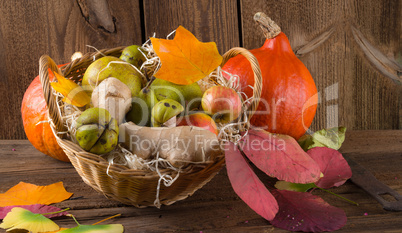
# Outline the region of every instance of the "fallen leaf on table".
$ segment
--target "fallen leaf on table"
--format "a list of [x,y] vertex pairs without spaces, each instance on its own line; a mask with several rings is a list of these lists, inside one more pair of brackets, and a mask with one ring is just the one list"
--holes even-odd
[[[12,206],[0,207],[0,219],[3,219],[14,207],[18,207],[23,208],[32,212],[32,213],[39,214],[51,213],[61,211],[62,209],[52,206],[45,205],[39,204],[36,204],[32,205],[18,205]],[[48,218],[50,218],[62,216],[68,214],[65,210],[64,212],[56,213],[48,215],[45,216]]]
[[241,153],[233,143],[229,143],[226,148],[225,153],[226,166],[229,179],[234,190],[239,197],[252,209],[258,214],[268,220],[272,220],[275,216],[278,211],[278,205],[275,199],[269,191],[259,179],[247,162]]
[[65,230],[70,228],[60,228],[59,230],[46,232],[47,233],[55,233]]
[[84,89],[73,81],[62,76],[57,73],[54,74],[57,78],[58,82],[51,82],[51,86],[58,92],[62,94],[64,96],[63,101],[69,104],[80,107],[84,106],[90,103],[91,99],[90,97]]
[[173,40],[151,38],[152,45],[155,52],[161,60],[161,67],[155,75],[156,78],[163,79],[175,83],[175,84],[186,85],[193,83],[207,76],[221,64],[222,60],[222,56],[220,55],[214,42],[202,43],[190,32],[180,25],[176,30],[175,36]]
[[315,147],[307,151],[307,154],[318,164],[323,175],[318,181],[314,183],[304,184],[293,183],[284,181],[277,181],[275,185],[276,189],[303,192],[315,187],[326,189],[333,187],[338,187],[346,182],[352,176],[352,172],[350,167],[347,162],[344,158],[341,153],[336,150],[330,148],[324,147]]
[[117,214],[117,215],[112,216],[102,220],[98,222],[91,225],[83,225],[79,224],[79,223],[73,215],[69,215],[74,219],[78,226],[73,228],[63,230],[57,232],[68,233],[120,233],[124,232],[124,228],[123,225],[119,224],[98,225],[97,224],[116,217],[121,216],[121,214]]
[[346,127],[336,127],[328,129],[324,129],[317,131],[312,135],[305,135],[301,137],[298,141],[298,142],[305,151],[312,148],[317,147],[326,147],[331,148],[337,150],[340,148],[345,139],[345,137]]
[[55,223],[41,214],[35,214],[30,211],[20,207],[14,207],[7,215],[3,220],[3,221],[0,225],[0,227],[9,231],[16,229],[24,229],[30,232],[34,233],[54,231],[58,230],[60,227]]
[[80,225],[76,227],[60,231],[58,232],[63,233],[121,233],[124,231],[124,227],[120,224],[110,224],[106,225]]
[[341,153],[334,149],[329,148],[325,147],[315,147],[307,151],[310,156],[319,166],[321,171],[324,175],[322,178],[315,183],[318,187],[326,189],[333,187],[337,187],[345,183],[352,176],[352,172],[350,167],[347,162],[344,158]]
[[314,183],[320,178],[321,172],[318,165],[299,145],[295,139],[287,135],[272,134],[264,130],[249,130],[247,135],[244,137],[244,141],[240,142],[240,147],[253,164],[268,175],[282,180],[294,183]]
[[305,192],[296,192],[284,190],[273,190],[272,193],[276,199],[279,205],[279,212],[271,222],[272,225],[279,228],[291,231],[317,232],[330,231],[334,231],[339,229],[345,225],[347,220],[346,214],[343,210],[330,205],[321,198]]
[[39,186],[23,182],[19,183],[4,193],[0,194],[0,207],[10,206],[17,205],[21,205],[42,204],[47,205],[60,202],[65,200],[71,197],[72,193],[67,192],[64,187],[62,182],[60,182],[45,186]]
[[275,183],[275,187],[280,190],[284,190],[300,192],[305,192],[311,189],[316,187],[317,186],[313,183],[303,184],[293,183],[285,181],[278,181]]

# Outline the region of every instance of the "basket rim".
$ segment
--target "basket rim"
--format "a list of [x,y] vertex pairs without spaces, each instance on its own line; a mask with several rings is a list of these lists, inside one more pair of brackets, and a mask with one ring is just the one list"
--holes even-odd
[[[159,177],[158,173],[147,169],[141,170],[133,169],[123,165],[119,164],[110,164],[106,159],[101,156],[88,152],[84,150],[77,145],[71,141],[66,139],[62,139],[58,137],[56,137],[58,144],[62,146],[63,150],[67,150],[73,152],[76,157],[91,164],[102,167],[104,169],[108,170],[113,173],[125,174],[129,176],[130,175],[134,175],[146,177]],[[224,153],[222,153],[216,157],[215,161],[207,163],[197,164],[189,164],[181,169],[179,173],[190,173],[194,170],[201,170],[207,167],[218,163],[224,159]],[[178,171],[166,168],[162,168],[158,171],[167,175],[177,175]],[[66,153],[68,157],[69,153]]]
[[[56,99],[49,81],[49,68],[52,72],[56,72],[77,82],[82,74],[82,71],[86,69],[93,60],[105,55],[118,56],[125,47],[117,47],[110,49],[106,49],[91,53],[86,53],[81,57],[62,67],[58,68],[55,62],[47,55],[43,55],[39,61],[39,78],[41,82],[45,100],[48,107],[49,119],[49,123],[57,142],[69,158],[74,167],[82,178],[84,182],[99,192],[103,193],[107,198],[111,198],[126,204],[130,204],[139,207],[169,205],[186,198],[211,180],[220,170],[225,164],[225,155],[223,149],[219,154],[212,162],[199,164],[197,163],[190,163],[178,171],[167,168],[158,170],[159,172],[148,169],[139,170],[130,168],[126,166],[118,164],[112,164],[100,155],[94,154],[86,151],[59,132],[66,131],[62,117],[62,113]],[[257,109],[262,88],[262,77],[260,68],[257,59],[246,49],[237,47],[231,49],[223,55],[222,67],[230,58],[240,54],[246,57],[250,62],[254,73],[255,85],[253,92],[254,99],[247,108],[247,117],[251,117],[255,110]],[[164,199],[159,198],[159,186],[162,178],[160,175],[161,172],[165,175],[178,178],[172,186],[185,184],[185,188],[181,187],[175,191],[166,187],[166,191]],[[156,192],[158,196],[147,196],[144,200],[142,192],[140,199],[136,199],[141,191],[151,189]],[[124,183],[130,180],[130,185],[129,194],[119,188],[119,183]],[[185,176],[178,177],[179,173],[189,174]],[[151,186],[156,182],[158,186]],[[146,188],[141,186],[146,183]],[[154,204],[158,200],[159,204]],[[239,122],[242,120],[239,116]],[[140,187],[136,187],[137,183]]]
[[[47,103],[51,127],[59,145],[64,143],[67,148],[74,150],[82,159],[86,159],[98,165],[104,163],[110,164],[105,159],[98,155],[87,152],[71,141],[63,138],[63,133],[60,137],[57,132],[65,131],[65,127],[63,123],[61,110],[59,108],[54,95],[52,94],[53,90],[50,84],[49,77],[49,69],[53,72],[69,77],[77,83],[81,77],[79,74],[77,76],[77,71],[85,69],[96,59],[105,56],[119,56],[125,47],[126,46],[121,46],[113,48],[98,50],[99,51],[85,53],[81,58],[76,59],[62,67],[58,68],[54,60],[47,55],[42,55],[39,61],[39,75],[46,103]],[[222,67],[229,59],[238,55],[243,55],[250,62],[254,75],[254,86],[253,95],[254,99],[246,110],[248,119],[252,116],[257,108],[261,94],[262,86],[262,76],[258,61],[251,52],[244,48],[238,47],[234,47],[225,53],[220,67]],[[112,164],[109,169],[118,165],[116,164]],[[219,161],[217,158],[214,162],[215,163]],[[187,128],[191,126],[183,126]],[[223,155],[220,159],[224,159]],[[155,170],[150,172],[155,173]],[[72,143],[65,143],[67,141]]]

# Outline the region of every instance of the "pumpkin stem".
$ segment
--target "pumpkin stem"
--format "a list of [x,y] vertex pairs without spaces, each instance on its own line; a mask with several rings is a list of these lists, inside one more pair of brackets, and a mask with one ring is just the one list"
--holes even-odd
[[267,39],[271,39],[275,37],[281,32],[281,28],[270,18],[264,13],[263,12],[259,12],[254,15],[254,21],[258,23],[262,30],[264,34],[264,35]]

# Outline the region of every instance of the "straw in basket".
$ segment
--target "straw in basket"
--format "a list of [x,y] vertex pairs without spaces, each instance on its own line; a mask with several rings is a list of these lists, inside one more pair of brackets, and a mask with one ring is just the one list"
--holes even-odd
[[[135,170],[119,164],[111,164],[101,156],[87,152],[62,133],[66,131],[66,126],[63,118],[64,110],[60,105],[55,96],[49,81],[49,69],[53,72],[60,74],[76,82],[80,81],[86,69],[94,60],[104,56],[112,56],[119,57],[124,47],[101,50],[97,52],[84,54],[84,56],[59,69],[53,60],[48,55],[44,55],[40,58],[39,67],[40,65],[39,74],[45,99],[48,107],[50,124],[56,137],[58,143],[68,157],[78,173],[82,178],[84,182],[107,197],[125,204],[141,207],[167,205],[186,198],[202,187],[214,177],[224,165],[224,152],[220,155],[211,163],[199,164],[190,164],[179,171],[165,168],[157,170]],[[249,61],[253,69],[255,82],[253,97],[243,109],[243,113],[238,120],[237,124],[243,130],[249,127],[248,121],[254,113],[257,108],[261,92],[261,72],[256,58],[247,50],[243,48],[232,48],[223,55],[223,59],[221,67],[231,58],[239,54],[245,56]],[[160,181],[164,181],[162,185]]]

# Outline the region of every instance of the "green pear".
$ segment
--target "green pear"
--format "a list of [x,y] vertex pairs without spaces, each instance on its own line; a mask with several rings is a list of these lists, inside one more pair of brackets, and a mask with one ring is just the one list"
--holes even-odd
[[75,137],[80,147],[89,152],[97,154],[102,154],[107,153],[111,151],[117,146],[118,140],[119,130],[118,125],[116,119],[112,118],[109,112],[102,108],[90,108],[85,110],[76,121],[76,132]]
[[119,56],[120,59],[129,63],[135,66],[136,66],[139,70],[142,64],[142,63],[146,61],[146,57],[143,55],[146,54],[144,49],[140,46],[136,45],[132,45],[127,47],[122,51],[122,53],[120,57]]
[[[88,91],[92,92],[95,87],[105,79],[110,77],[114,77],[122,82],[128,86],[131,92],[132,96],[137,96],[142,87],[143,80],[141,74],[134,68],[130,65],[126,63],[125,65],[121,59],[111,56],[105,56],[95,61],[90,65],[88,67],[84,74],[82,82],[82,86]],[[117,62],[115,63],[109,63],[111,62]]]
[[126,122],[131,121],[137,125],[142,126],[151,126],[151,111],[154,106],[158,101],[155,94],[152,90],[147,87],[144,87],[139,93],[137,97],[132,98],[132,105],[131,109],[126,115]]
[[186,106],[186,111],[196,109],[200,106],[201,100],[203,94],[198,83],[196,82],[189,85],[183,85],[175,84],[171,82],[165,80],[159,79],[155,79],[151,85],[151,89],[154,91],[157,98],[160,101],[164,99],[172,99],[180,103],[184,106]]
[[159,101],[152,109],[151,122],[153,127],[159,127],[163,125],[166,122],[173,117],[174,117],[183,112],[184,108],[180,103],[172,99],[166,99]]

